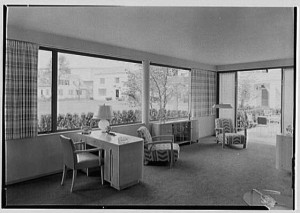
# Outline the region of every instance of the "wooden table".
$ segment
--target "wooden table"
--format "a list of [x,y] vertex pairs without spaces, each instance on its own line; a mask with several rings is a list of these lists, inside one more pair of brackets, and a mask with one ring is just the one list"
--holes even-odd
[[78,134],[77,136],[88,144],[95,147],[99,147],[104,149],[104,180],[110,183],[111,186],[119,190],[123,189],[130,186],[137,184],[142,179],[143,167],[143,139],[123,134],[118,133],[114,133],[115,136],[99,131],[92,131],[91,134],[87,135]]

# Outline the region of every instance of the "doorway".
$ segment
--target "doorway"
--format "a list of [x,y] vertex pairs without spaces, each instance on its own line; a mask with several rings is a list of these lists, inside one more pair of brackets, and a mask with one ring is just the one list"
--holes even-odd
[[264,70],[242,71],[237,72],[237,102],[236,119],[238,127],[247,127],[248,137],[247,142],[262,143],[276,146],[276,135],[282,132],[281,126],[282,118],[281,113],[282,99],[281,101],[282,93],[282,69],[262,69]]

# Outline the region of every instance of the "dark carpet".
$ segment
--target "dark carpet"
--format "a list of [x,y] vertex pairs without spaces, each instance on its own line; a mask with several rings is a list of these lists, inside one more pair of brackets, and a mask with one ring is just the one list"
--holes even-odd
[[70,205],[74,206],[79,205],[94,207],[101,206],[127,206],[129,207],[143,205],[150,206],[154,205],[171,206],[182,205],[187,206],[247,206],[243,199],[243,194],[254,188],[259,189],[270,189],[279,191],[290,196],[292,203],[291,182],[291,174],[275,169],[275,146],[256,143],[249,143],[247,149],[243,149],[239,146],[222,148],[220,144],[216,144],[213,137],[200,139],[199,143],[181,146],[180,158],[171,170],[168,165],[159,164],[144,166],[143,179],[140,184],[131,187],[120,191],[110,187],[107,182],[101,187],[99,173],[96,171],[89,177],[79,171],[73,194],[69,192],[70,188],[72,176],[72,172],[69,170],[64,187],[60,185],[61,178],[61,174],[57,174],[41,178],[7,186],[6,197],[6,203],[8,207],[53,205],[59,207],[62,205]]

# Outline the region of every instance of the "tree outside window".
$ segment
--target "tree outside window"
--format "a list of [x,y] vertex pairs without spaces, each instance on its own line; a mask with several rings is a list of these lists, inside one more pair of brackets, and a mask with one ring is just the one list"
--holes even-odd
[[[166,67],[156,66],[150,66],[150,120],[154,121],[158,120],[162,121],[168,119],[173,119],[185,117],[188,117],[189,106],[188,105],[190,75],[188,70],[184,70]],[[126,93],[130,98],[130,103],[134,106],[141,106],[142,102],[141,97],[142,92],[141,90],[142,76],[141,72],[136,72],[128,71],[128,80],[126,83],[127,89]]]

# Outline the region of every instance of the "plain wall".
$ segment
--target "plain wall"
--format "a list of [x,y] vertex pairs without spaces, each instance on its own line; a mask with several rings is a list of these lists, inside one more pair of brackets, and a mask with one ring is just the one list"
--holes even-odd
[[197,127],[198,134],[198,138],[200,138],[200,143],[202,138],[216,134],[215,133],[214,131],[215,127],[215,123],[214,125],[215,120],[215,116],[207,116],[205,117],[201,117],[196,119],[198,122],[198,129]]

